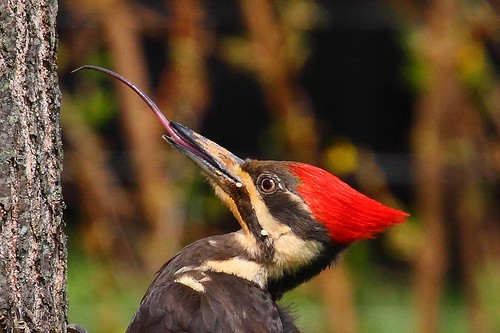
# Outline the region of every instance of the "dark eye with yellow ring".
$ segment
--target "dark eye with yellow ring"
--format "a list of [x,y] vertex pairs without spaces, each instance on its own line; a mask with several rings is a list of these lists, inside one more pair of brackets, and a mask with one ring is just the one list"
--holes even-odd
[[260,178],[258,185],[261,192],[265,194],[269,194],[273,193],[277,191],[278,187],[276,180],[269,176],[264,176]]

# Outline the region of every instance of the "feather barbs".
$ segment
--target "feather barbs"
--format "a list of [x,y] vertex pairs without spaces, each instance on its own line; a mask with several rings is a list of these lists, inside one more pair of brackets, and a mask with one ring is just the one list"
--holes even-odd
[[402,211],[388,207],[374,200],[355,190],[337,177],[322,169],[311,165],[300,163],[290,163],[289,167],[291,172],[301,181],[296,189],[310,209],[315,219],[326,227],[332,240],[342,244],[348,244],[361,239],[369,239],[374,237],[385,229],[399,223],[404,223],[408,214]]

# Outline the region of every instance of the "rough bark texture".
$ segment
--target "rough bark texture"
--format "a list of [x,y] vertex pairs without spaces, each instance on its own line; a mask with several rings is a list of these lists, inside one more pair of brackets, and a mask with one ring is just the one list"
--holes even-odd
[[66,240],[63,231],[62,211],[64,206],[61,189],[62,150],[59,114],[60,98],[56,70],[56,36],[55,27],[57,7],[57,0],[1,0],[0,5],[0,222],[0,314],[3,319],[0,326],[0,332],[66,332],[67,299],[66,294]]

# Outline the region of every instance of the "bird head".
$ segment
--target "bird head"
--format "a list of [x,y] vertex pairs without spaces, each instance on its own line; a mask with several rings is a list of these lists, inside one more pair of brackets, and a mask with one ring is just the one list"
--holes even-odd
[[280,161],[265,161],[239,158],[221,146],[180,124],[171,123],[178,137],[185,142],[181,142],[169,135],[163,136],[172,146],[187,156],[201,168],[217,194],[229,208],[241,226],[240,246],[252,259],[267,267],[267,286],[272,290],[275,284],[280,284],[276,289],[281,293],[310,278],[332,263],[339,252],[355,241],[373,238],[386,228],[403,222],[408,215],[402,211],[388,207],[360,193],[332,174],[318,167],[303,163]]
[[330,264],[341,250],[355,241],[372,238],[386,228],[398,223],[402,223],[408,215],[402,211],[388,207],[360,193],[332,174],[318,167],[303,163],[279,161],[264,161],[239,158],[231,152],[185,126],[167,120],[153,102],[133,84],[114,72],[93,66],[83,66],[86,68],[95,69],[118,78],[139,94],[151,108],[167,131],[164,139],[200,167],[217,194],[232,212],[242,229],[239,233],[238,241],[241,247],[250,258],[266,267],[268,283],[286,284],[279,291],[289,289],[294,286],[283,281],[282,277],[293,275],[293,284],[297,284],[311,277]]

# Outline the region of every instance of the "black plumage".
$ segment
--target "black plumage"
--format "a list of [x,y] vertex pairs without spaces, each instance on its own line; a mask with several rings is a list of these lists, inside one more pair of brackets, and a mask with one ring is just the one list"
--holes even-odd
[[[188,246],[169,261],[162,269],[146,293],[126,333],[152,332],[172,333],[189,332],[242,332],[277,333],[282,332],[291,333],[299,331],[293,322],[293,318],[277,305],[271,294],[256,283],[232,274],[198,269],[210,260],[223,262],[238,251],[238,233],[216,236],[200,240]],[[241,260],[250,260],[242,256]]]

